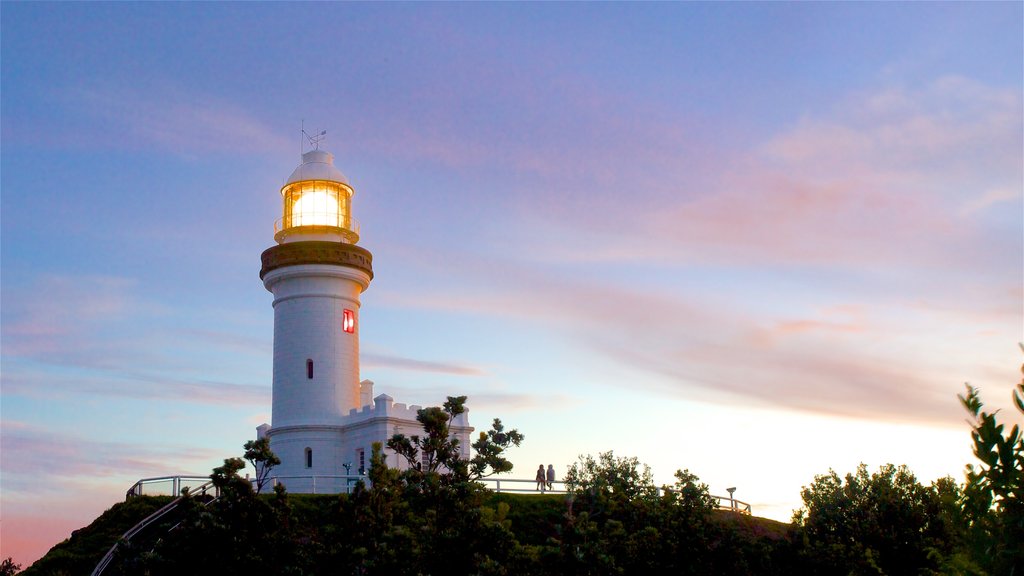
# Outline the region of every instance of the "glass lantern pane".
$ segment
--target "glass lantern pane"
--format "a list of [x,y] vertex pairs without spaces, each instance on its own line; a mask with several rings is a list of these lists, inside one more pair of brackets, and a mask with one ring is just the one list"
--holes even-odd
[[292,226],[340,226],[339,205],[336,191],[327,187],[323,183],[304,186],[300,191],[292,206]]

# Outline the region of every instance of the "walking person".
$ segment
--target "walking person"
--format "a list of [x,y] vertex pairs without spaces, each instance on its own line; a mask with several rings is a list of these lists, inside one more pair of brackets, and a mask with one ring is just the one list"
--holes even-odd
[[540,464],[538,470],[535,477],[538,486],[535,488],[543,493],[546,487],[546,478],[544,466],[543,464]]
[[547,486],[548,490],[553,489],[553,483],[555,480],[556,475],[552,464],[549,464],[546,473]]

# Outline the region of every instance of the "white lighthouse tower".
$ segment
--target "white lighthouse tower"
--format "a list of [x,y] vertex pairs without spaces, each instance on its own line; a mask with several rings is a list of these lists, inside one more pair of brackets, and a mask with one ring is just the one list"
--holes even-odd
[[[333,165],[333,154],[317,149],[302,154],[302,162],[292,173],[280,191],[283,201],[283,217],[275,224],[275,246],[263,252],[260,276],[267,290],[273,294],[274,324],[272,424],[258,427],[257,434],[269,436],[271,449],[282,461],[271,474],[294,492],[343,491],[351,483],[336,476],[366,472],[372,442],[385,442],[393,433],[423,434],[415,417],[419,406],[398,405],[387,395],[372,396],[373,382],[359,380],[360,296],[373,279],[371,252],[357,245],[360,230],[351,210],[354,191],[345,176]],[[460,438],[466,458],[469,454],[469,417],[465,413],[453,423],[452,430]],[[402,466],[395,456],[388,465]]]

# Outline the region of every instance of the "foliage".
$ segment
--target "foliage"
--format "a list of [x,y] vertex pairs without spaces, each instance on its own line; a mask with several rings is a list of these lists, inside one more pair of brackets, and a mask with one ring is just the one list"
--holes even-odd
[[251,483],[239,476],[239,472],[245,468],[245,462],[240,458],[229,458],[224,460],[224,465],[214,468],[210,477],[214,487],[224,493],[235,495],[246,495],[251,496],[253,492]]
[[428,474],[444,471],[457,476],[460,481],[475,480],[497,473],[510,472],[513,466],[503,455],[511,447],[520,445],[525,437],[515,429],[506,431],[500,419],[494,419],[491,429],[481,433],[477,441],[471,445],[476,453],[469,461],[461,460],[459,441],[449,430],[454,419],[465,412],[466,396],[448,397],[443,407],[431,407],[418,410],[417,421],[424,427],[424,436],[414,435],[407,437],[403,434],[396,434],[387,442],[387,447],[403,457],[411,469]]
[[[967,480],[964,492],[964,514],[970,528],[969,536],[974,549],[974,556],[993,573],[1024,574],[1024,460],[1024,436],[1016,424],[1006,433],[1003,424],[998,421],[996,412],[985,412],[978,390],[968,384],[966,394],[959,396],[961,403],[971,416],[973,451],[981,464],[967,466]],[[1016,409],[1024,415],[1024,378],[1011,393]]]
[[256,492],[261,493],[272,469],[281,463],[280,458],[270,450],[269,438],[265,437],[254,441],[252,440],[246,442],[244,446],[244,453],[243,458],[248,461],[255,471],[256,475]]
[[630,457],[616,457],[611,451],[594,456],[583,456],[568,470],[565,481],[569,492],[564,521],[550,542],[558,548],[546,547],[551,573],[596,575],[615,574],[781,574],[789,572],[783,563],[789,548],[788,534],[780,537],[776,531],[771,539],[734,529],[739,513],[716,511],[716,502],[699,478],[687,470],[676,471],[674,485],[656,488],[649,467]]
[[477,479],[495,474],[510,472],[513,468],[513,464],[504,457],[505,451],[514,446],[518,448],[525,437],[514,429],[506,432],[500,419],[494,418],[491,429],[485,432],[481,432],[477,441],[471,445],[476,454],[470,460],[469,470],[471,479]]
[[430,473],[438,472],[442,467],[453,472],[459,465],[460,446],[458,438],[450,434],[450,427],[455,418],[465,412],[465,396],[447,398],[443,409],[439,407],[431,407],[420,409],[417,414],[417,421],[424,427],[424,436],[414,435],[408,438],[403,434],[396,434],[387,442],[387,447],[405,458],[411,468]]
[[21,566],[20,564],[16,564],[11,557],[6,557],[0,564],[0,576],[12,576],[20,570]]
[[169,502],[172,498],[168,496],[135,496],[124,502],[117,503],[102,514],[87,526],[74,531],[69,538],[54,546],[47,554],[20,573],[24,576],[66,574],[89,574],[98,562],[115,542],[131,527]]
[[567,472],[564,481],[568,491],[577,496],[596,496],[613,497],[621,501],[627,501],[640,497],[650,498],[657,495],[657,490],[653,483],[653,477],[649,466],[641,463],[634,457],[615,457],[613,451],[598,454],[597,459],[590,455],[581,455],[578,462],[574,463]]
[[802,490],[803,508],[795,513],[794,522],[799,528],[803,543],[802,557],[808,574],[834,574],[837,566],[842,566],[845,574],[918,574],[938,570],[942,560],[950,554],[951,528],[942,518],[939,493],[935,486],[924,487],[906,467],[887,464],[871,475],[862,463],[855,472],[842,478],[833,471],[816,477],[811,485]]

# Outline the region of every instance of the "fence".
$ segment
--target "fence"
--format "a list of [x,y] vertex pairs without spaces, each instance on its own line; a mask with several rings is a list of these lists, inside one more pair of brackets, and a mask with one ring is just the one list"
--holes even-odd
[[[292,492],[301,493],[326,494],[351,493],[357,483],[361,481],[368,485],[370,480],[364,475],[352,474],[348,475],[301,475],[272,477],[269,482],[271,487],[279,482],[284,483]],[[208,476],[167,476],[141,479],[127,491],[127,497],[143,495],[179,495],[183,488],[194,489],[210,481]],[[553,481],[550,488],[546,486],[538,487],[537,480],[501,478],[484,478],[479,481],[495,492],[531,494],[553,493],[558,494],[568,493],[564,481]],[[750,504],[728,496],[711,495],[719,509],[732,511],[749,515],[753,512]],[[658,488],[658,494],[662,495],[664,488]],[[250,480],[255,488],[255,479]]]

